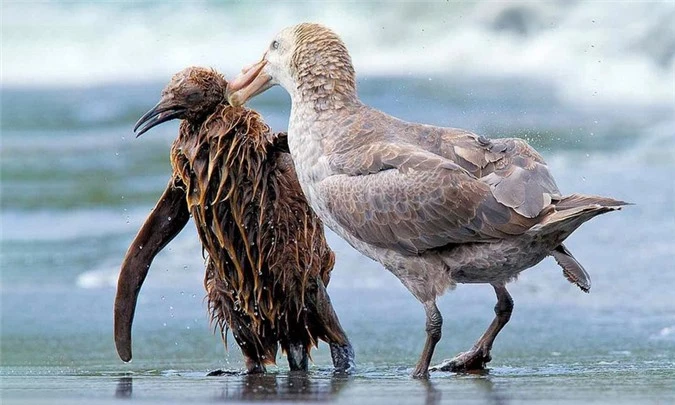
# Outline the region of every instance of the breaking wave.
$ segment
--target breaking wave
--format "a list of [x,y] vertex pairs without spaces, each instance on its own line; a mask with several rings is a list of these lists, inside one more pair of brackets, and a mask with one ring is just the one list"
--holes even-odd
[[376,75],[470,75],[502,78],[528,77],[551,84],[560,98],[573,102],[598,103],[619,101],[638,104],[672,104],[674,93],[675,29],[672,22],[675,17],[675,5],[670,2],[556,2],[530,3],[520,2],[446,3],[398,3],[389,6],[352,3],[254,3],[199,1],[177,3],[153,2],[108,2],[100,4],[51,1],[45,3],[3,4],[3,86],[86,86],[103,83],[151,81],[165,82],[171,74],[190,64],[213,66],[232,76],[241,66],[259,58],[273,34],[282,27],[302,21],[314,21],[326,24],[340,33],[351,50],[355,65],[361,77]]

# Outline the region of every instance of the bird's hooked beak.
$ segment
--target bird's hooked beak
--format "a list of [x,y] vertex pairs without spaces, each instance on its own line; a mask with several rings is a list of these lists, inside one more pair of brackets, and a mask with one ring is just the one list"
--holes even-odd
[[267,61],[265,55],[260,62],[247,67],[243,69],[240,75],[233,80],[229,82],[226,92],[229,104],[233,106],[240,106],[246,103],[250,99],[272,87],[275,83],[272,81],[272,77],[264,71]]
[[142,116],[137,122],[134,127],[134,131],[138,137],[152,128],[162,123],[182,116],[186,110],[186,108],[175,103],[174,99],[163,97],[160,102]]

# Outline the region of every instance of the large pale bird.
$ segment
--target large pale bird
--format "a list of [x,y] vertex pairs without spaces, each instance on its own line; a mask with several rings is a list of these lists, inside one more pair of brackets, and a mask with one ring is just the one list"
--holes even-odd
[[561,267],[566,278],[587,292],[590,287],[590,277],[562,243],[579,226],[597,215],[618,209],[626,203],[609,198],[574,194],[562,196],[542,157],[523,140],[512,138],[491,140],[464,130],[404,122],[363,104],[357,96],[355,73],[350,56],[342,40],[332,30],[317,24],[305,23],[282,30],[272,40],[261,61],[243,70],[241,75],[228,85],[228,98],[235,106],[275,85],[280,85],[290,94],[292,105],[288,135],[289,147],[301,186],[310,203],[323,222],[360,252],[379,262],[396,276],[425,307],[427,341],[413,375],[426,378],[434,349],[441,336],[442,318],[435,299],[456,283],[490,283],[497,294],[496,318],[471,349],[440,365],[436,369],[458,371],[481,369],[491,360],[490,352],[495,338],[510,318],[514,304],[505,286],[522,271],[535,265],[548,256],[553,256]]

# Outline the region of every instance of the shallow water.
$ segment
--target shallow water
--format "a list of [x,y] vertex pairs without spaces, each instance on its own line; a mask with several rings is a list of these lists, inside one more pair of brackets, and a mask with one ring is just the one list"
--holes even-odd
[[[110,5],[97,11],[83,5],[45,5],[17,14],[18,4],[3,10],[13,15],[2,47],[21,57],[20,45],[31,39],[31,55],[48,46],[60,47],[76,60],[86,57],[117,72],[116,82],[100,83],[105,70],[86,75],[76,63],[50,70],[48,75],[28,84],[24,71],[3,61],[0,167],[2,200],[0,254],[0,378],[2,403],[118,403],[121,399],[144,403],[276,402],[401,403],[517,403],[522,402],[675,403],[675,267],[675,92],[671,65],[654,56],[667,47],[659,20],[645,18],[625,32],[644,33],[652,45],[640,53],[624,31],[608,39],[616,22],[601,18],[587,31],[595,7],[581,3],[567,7],[526,5],[521,12],[539,14],[538,27],[549,20],[546,9],[558,7],[557,30],[536,29],[523,38],[476,23],[498,17],[484,5],[456,9],[452,21],[468,21],[438,43],[452,44],[470,68],[457,70],[462,58],[444,55],[449,72],[427,72],[416,56],[433,52],[413,47],[422,40],[415,25],[406,28],[409,38],[365,35],[358,24],[344,23],[360,12],[334,4],[345,20],[336,24],[355,47],[354,59],[359,75],[359,92],[364,101],[403,119],[466,128],[491,137],[522,136],[535,145],[549,163],[562,191],[605,195],[637,204],[594,219],[569,237],[567,245],[592,276],[591,294],[584,294],[565,280],[555,262],[549,258],[508,286],[515,301],[514,315],[495,343],[487,375],[433,374],[429,383],[409,378],[424,341],[424,310],[392,275],[359,254],[332,233],[327,236],[338,257],[328,292],[356,351],[357,370],[351,377],[332,376],[328,347],[320,344],[308,375],[290,374],[282,356],[269,376],[204,376],[211,369],[242,370],[241,354],[231,341],[226,348],[208,324],[202,281],[204,272],[199,243],[191,224],[157,257],[141,293],[133,331],[134,362],[123,364],[116,355],[112,338],[112,306],[119,265],[130,242],[167,183],[170,170],[168,151],[178,125],[166,123],[136,140],[131,132],[134,120],[155,104],[168,75],[157,67],[203,62],[202,50],[178,43],[170,61],[158,45],[136,62],[153,75],[134,77],[120,55],[140,41],[128,33],[147,29],[138,8]],[[443,336],[433,360],[439,362],[469,348],[490,322],[495,298],[489,285],[461,285],[438,300],[444,317]],[[67,13],[78,28],[107,15],[112,22],[125,18],[109,56],[90,51],[86,40],[73,41],[67,25],[48,25],[54,37],[21,35],[24,30],[45,26],[50,12]],[[285,129],[289,110],[288,96],[276,88],[252,102],[276,131]],[[534,69],[530,58],[514,55],[514,66],[491,69],[484,63],[521,46],[533,55],[545,47],[560,47],[560,60],[547,60]],[[177,10],[210,33],[216,17],[229,18],[218,5],[211,14],[191,4]],[[456,35],[485,39],[482,53],[457,48]],[[618,20],[653,14],[649,5],[615,9]],[[409,8],[376,17],[389,34],[395,31],[396,13],[411,13]],[[588,68],[587,52],[590,45],[612,69]],[[251,28],[249,37],[265,45],[269,33]],[[428,26],[437,9],[417,13]],[[512,69],[536,70],[542,75],[514,74]],[[142,10],[172,14],[157,4]],[[206,35],[213,46],[224,38]],[[632,90],[635,98],[613,97]],[[659,5],[667,17],[675,8]],[[46,53],[47,60],[56,65],[55,55]],[[305,13],[316,16],[316,7]]]

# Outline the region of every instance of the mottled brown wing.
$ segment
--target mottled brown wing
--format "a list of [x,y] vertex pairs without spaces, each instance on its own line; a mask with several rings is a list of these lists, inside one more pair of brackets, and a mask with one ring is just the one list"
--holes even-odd
[[[492,140],[478,136],[470,132],[452,128],[440,128],[434,127],[430,130],[421,126],[411,126],[411,130],[425,130],[431,133],[421,144],[428,147],[429,151],[449,159],[490,185],[492,193],[499,202],[513,209],[521,215],[531,218],[538,216],[544,208],[550,204],[552,200],[560,197],[560,192],[543,158],[522,139],[508,138]],[[436,138],[434,143],[428,140]]]
[[491,145],[493,149],[499,148],[504,150],[499,153],[504,156],[499,161],[495,162],[493,171],[480,179],[491,186],[492,193],[499,202],[512,208],[521,215],[530,218],[538,216],[544,208],[550,204],[553,200],[561,197],[560,192],[546,164],[541,156],[523,140],[510,138],[512,139],[495,140]]
[[[506,138],[492,140],[462,129],[441,127],[405,122],[368,107],[363,107],[357,119],[345,117],[337,128],[348,126],[350,131],[342,131],[347,134],[325,142],[332,142],[329,149],[341,151],[348,155],[353,155],[355,151],[350,150],[354,143],[364,144],[366,148],[377,148],[380,142],[404,145],[408,143],[418,149],[423,150],[449,160],[489,185],[494,197],[501,203],[513,209],[519,214],[529,218],[537,217],[553,200],[560,197],[560,192],[542,157],[526,141],[516,138]],[[374,163],[365,158],[363,167],[356,168],[347,161],[346,172],[368,168]],[[376,150],[370,149],[364,156],[371,156]]]
[[516,214],[513,210],[497,201],[492,194],[489,186],[454,163],[435,154],[404,145],[371,144],[329,160],[333,168],[345,174],[328,177],[320,183],[317,190],[326,200],[329,211],[339,224],[363,241],[378,246],[393,249],[406,254],[417,254],[423,251],[452,244],[475,242],[486,242],[512,234],[521,234],[536,222]]

